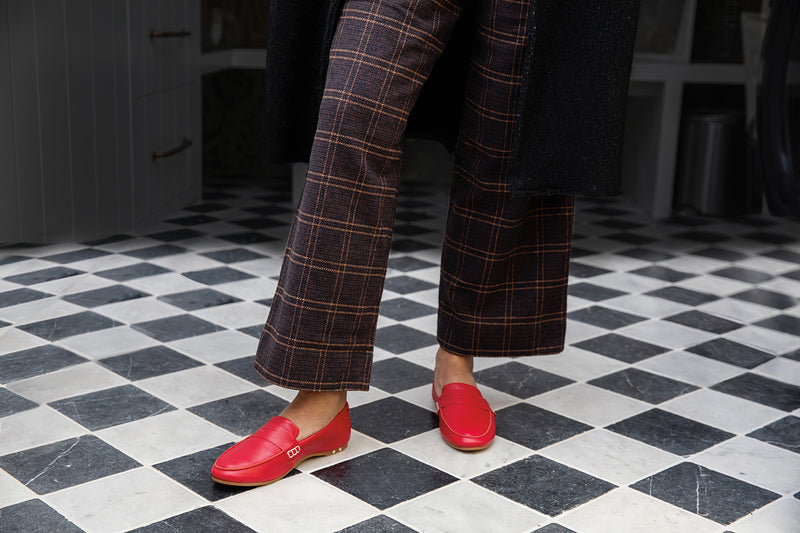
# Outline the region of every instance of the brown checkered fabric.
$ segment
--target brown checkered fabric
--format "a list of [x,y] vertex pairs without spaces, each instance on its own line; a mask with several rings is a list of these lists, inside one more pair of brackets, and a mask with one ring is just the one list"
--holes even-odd
[[[307,390],[367,390],[378,312],[392,233],[402,152],[401,145],[407,119],[422,86],[446,44],[466,0],[348,0],[340,18],[331,51],[324,94],[305,187],[289,239],[277,290],[256,357],[256,369],[267,379],[284,387]],[[460,355],[489,356],[553,353],[563,348],[567,273],[571,238],[573,198],[561,196],[511,199],[507,176],[516,97],[520,81],[527,15],[531,0],[478,0],[476,42],[456,155],[456,163],[442,264],[440,292],[439,341],[445,349]]]

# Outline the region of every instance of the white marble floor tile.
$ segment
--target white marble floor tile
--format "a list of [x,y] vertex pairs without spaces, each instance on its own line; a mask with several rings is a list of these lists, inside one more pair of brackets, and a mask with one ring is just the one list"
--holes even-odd
[[561,518],[557,521],[577,533],[689,533],[720,533],[720,525],[714,522],[631,489],[622,487],[584,505]]
[[727,296],[753,288],[751,284],[732,279],[713,275],[702,275],[676,283],[675,286],[697,291],[702,292],[712,291],[712,293],[718,296]]
[[800,337],[787,334],[777,331],[757,326],[747,326],[731,332],[726,335],[726,338],[746,345],[754,347],[772,354],[779,355],[800,348]]
[[40,337],[29,334],[21,330],[14,328],[2,328],[0,331],[0,355],[2,355],[40,346],[47,343]]
[[[47,298],[12,306],[0,308],[0,319],[13,324],[25,324],[60,317],[85,311],[85,308],[70,303],[60,299],[52,298]],[[36,285],[36,291],[40,287]]]
[[45,403],[127,384],[129,382],[117,374],[108,370],[93,362],[87,362],[42,375],[14,382],[7,385],[7,389],[38,403]]
[[[221,266],[219,262],[204,256],[193,253],[183,253],[159,257],[149,260],[148,262],[176,272],[184,273],[194,271],[216,268]],[[185,247],[185,244],[182,240],[179,244]]]
[[22,450],[39,446],[78,436],[87,432],[86,428],[51,408],[47,406],[42,406],[5,417],[0,420],[0,455],[4,455]]
[[278,483],[254,489],[221,501],[217,506],[231,516],[258,532],[283,533],[294,533],[306,531],[325,532],[332,532],[371,517],[376,513],[376,509],[319,479],[307,474],[302,474],[289,477]]
[[179,292],[189,291],[206,288],[206,285],[196,282],[178,273],[171,273],[173,272],[132,279],[125,282],[126,285],[155,296],[167,295]]
[[603,335],[608,333],[608,330],[589,324],[575,320],[568,319],[566,328],[565,343],[568,345],[577,343],[585,340]]
[[405,325],[435,336],[437,335],[438,324],[437,322],[436,313],[431,315],[425,316],[414,319],[406,320],[402,322]]
[[229,294],[246,301],[254,301],[271,298],[274,296],[278,281],[267,277],[257,277],[239,281],[215,285],[213,289]]
[[715,338],[714,334],[678,324],[661,321],[647,321],[617,330],[619,334],[661,346],[669,347],[675,349],[681,349],[699,344]]
[[[438,309],[439,297],[439,293],[438,288],[434,288],[405,295],[396,295],[398,296],[402,296],[410,300],[425,304]],[[384,291],[385,294],[388,291]]]
[[753,373],[769,377],[773,379],[800,386],[800,362],[784,358],[776,358],[757,367],[753,370]]
[[230,442],[239,440],[237,436],[186,411],[180,410],[166,413],[95,432],[97,436],[142,464],[154,464]]
[[472,483],[464,481],[451,484],[440,489],[399,505],[389,510],[386,514],[420,531],[428,533],[476,532],[487,533],[526,533],[536,528],[546,520],[546,516],[491,492]]
[[213,364],[241,357],[254,355],[258,344],[258,339],[240,332],[227,330],[196,336],[167,343],[167,345],[190,356],[202,361]]
[[700,465],[783,495],[790,495],[797,491],[800,478],[800,454],[748,437],[742,436],[725,441],[694,456],[691,461]]
[[519,361],[534,367],[577,381],[586,381],[620,370],[628,365],[614,359],[573,347],[568,345],[560,355],[535,357]]
[[186,370],[146,379],[136,382],[138,387],[178,407],[189,407],[226,397],[244,393],[255,390],[256,386],[216,367],[202,366]]
[[42,283],[35,285],[36,290],[39,290],[60,296],[92,290],[110,286],[116,284],[113,281],[88,274],[78,274],[80,275],[71,276]]
[[661,318],[683,312],[692,309],[692,307],[665,299],[641,294],[631,294],[603,301],[602,305],[619,310],[624,312],[636,314],[643,317],[652,318]]
[[96,360],[121,354],[132,352],[160,344],[150,337],[132,329],[128,326],[121,326],[69,337],[55,343],[92,360]]
[[692,384],[703,387],[711,386],[719,382],[743,373],[745,370],[739,367],[687,352],[679,351],[674,351],[658,355],[640,362],[636,366],[641,369],[646,370]]
[[[666,282],[652,277],[637,275],[630,272],[616,272],[618,273],[605,274],[589,278],[590,283],[626,292],[641,293],[661,288],[670,285]],[[651,265],[651,263],[640,262],[639,267]],[[628,270],[636,270],[634,268]]]
[[724,298],[697,307],[696,309],[702,311],[724,318],[745,324],[754,322],[765,319],[776,314],[776,309],[732,298]]
[[800,500],[787,496],[776,501],[730,525],[727,529],[739,533],[796,533],[800,522]]
[[84,530],[94,532],[111,532],[124,531],[146,525],[155,521],[184,512],[204,504],[205,500],[176,482],[147,467],[142,467],[132,470],[66,489],[48,495],[43,498],[47,503]]
[[257,325],[263,325],[266,321],[269,308],[263,305],[251,302],[236,302],[234,303],[211,307],[194,311],[192,314],[199,317],[214,323],[231,329],[235,329]]
[[119,322],[127,324],[132,324],[154,320],[171,316],[176,316],[185,312],[179,308],[157,300],[154,298],[141,298],[139,299],[129,300],[96,307],[94,311],[102,314]]
[[330,466],[377,450],[386,446],[386,445],[377,440],[356,431],[352,431],[350,440],[346,448],[342,451],[332,455],[315,457],[311,458],[300,463],[296,468],[302,472],[310,473]]
[[618,485],[627,485],[676,464],[681,459],[674,455],[632,439],[604,429],[595,429],[542,449],[539,454]]
[[551,411],[588,424],[597,427],[603,427],[634,415],[651,409],[653,405],[585,383],[576,383],[532,397],[528,402]]
[[38,497],[35,493],[4,471],[0,469],[0,508],[12,505]]
[[700,389],[678,397],[663,403],[659,407],[670,412],[695,420],[732,433],[741,435],[762,427],[782,418],[786,413],[780,410],[730,395],[707,389]]
[[442,438],[439,430],[435,429],[410,438],[393,445],[392,447],[420,461],[428,464],[459,478],[470,478],[500,467],[533,454],[531,450],[500,437],[496,437],[493,443],[487,449],[475,452],[461,452],[450,447]]

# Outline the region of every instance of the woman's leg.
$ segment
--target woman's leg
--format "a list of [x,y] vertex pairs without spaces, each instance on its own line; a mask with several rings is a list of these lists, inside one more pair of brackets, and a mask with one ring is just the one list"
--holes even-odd
[[392,233],[400,168],[401,144],[407,118],[425,80],[446,44],[461,9],[452,0],[349,0],[345,5],[332,46],[325,89],[305,187],[289,239],[277,290],[256,356],[256,369],[267,379],[279,385],[304,391],[283,413],[301,426],[301,432],[310,431],[335,414],[344,402],[344,394],[313,395],[312,391],[364,390],[368,388],[377,318]]
[[482,0],[478,17],[478,44],[468,81],[466,104],[456,151],[456,163],[442,261],[438,337],[443,352],[441,368],[437,368],[437,387],[455,378],[467,383],[471,378],[471,361],[458,363],[456,356],[518,356],[559,352],[564,346],[566,294],[573,214],[573,197],[547,196],[511,199],[508,175],[517,93],[521,82],[526,23],[530,2]]

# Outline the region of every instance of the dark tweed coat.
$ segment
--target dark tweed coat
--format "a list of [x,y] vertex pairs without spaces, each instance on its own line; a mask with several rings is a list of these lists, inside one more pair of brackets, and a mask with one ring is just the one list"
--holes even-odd
[[[532,0],[526,57],[526,73],[519,96],[510,179],[515,196],[542,194],[606,195],[620,192],[620,164],[624,118],[639,0]],[[288,0],[271,0],[267,60],[267,92],[264,131],[265,160],[272,162],[308,161],[325,77],[328,51],[343,0],[325,0],[311,4]],[[455,140],[472,35],[470,14],[465,13],[436,68],[427,82],[409,120],[407,136],[441,140],[451,148]]]

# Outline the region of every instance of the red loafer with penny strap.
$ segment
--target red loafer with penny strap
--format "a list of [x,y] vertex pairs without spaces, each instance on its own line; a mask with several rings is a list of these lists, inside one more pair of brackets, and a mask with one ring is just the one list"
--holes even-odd
[[496,433],[495,415],[488,403],[482,396],[476,386],[460,383],[451,383],[443,387],[441,396],[437,396],[434,386],[432,394],[437,410],[440,431],[445,442],[455,449],[466,451],[472,451],[486,449],[492,442]]
[[347,403],[340,413],[323,429],[302,440],[296,440],[300,430],[291,420],[280,416],[274,417],[252,435],[225,451],[216,461],[211,470],[212,479],[217,482],[230,485],[245,486],[265,485],[277,481],[286,475],[298,464],[309,457],[331,455],[345,449],[350,438],[351,424]]

